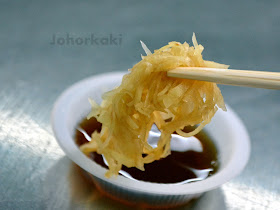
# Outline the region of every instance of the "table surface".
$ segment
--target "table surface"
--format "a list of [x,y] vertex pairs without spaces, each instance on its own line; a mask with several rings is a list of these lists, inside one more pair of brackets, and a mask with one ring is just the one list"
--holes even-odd
[[[171,41],[190,42],[192,33],[196,31],[198,42],[205,46],[204,59],[230,64],[231,68],[273,71],[280,71],[280,12],[280,2],[276,0],[266,1],[224,1],[220,0],[206,1],[96,1],[71,1],[19,1],[15,4],[11,1],[1,1],[0,8],[0,131],[0,209],[130,209],[117,202],[112,201],[103,196],[80,175],[79,170],[64,154],[56,142],[50,126],[50,114],[54,102],[61,92],[70,85],[86,77],[105,72],[127,70],[140,60],[141,48],[138,40],[143,40],[150,49],[156,49]],[[179,209],[280,209],[280,163],[280,143],[279,139],[280,119],[280,91],[226,86],[220,86],[226,102],[239,114],[249,131],[252,144],[252,150],[249,163],[241,175],[216,190],[207,193],[200,199]],[[55,36],[56,42],[51,44]]]

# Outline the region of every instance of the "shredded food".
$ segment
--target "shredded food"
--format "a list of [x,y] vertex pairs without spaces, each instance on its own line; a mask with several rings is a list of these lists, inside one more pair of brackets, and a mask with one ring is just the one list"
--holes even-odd
[[[115,89],[104,94],[102,102],[100,106],[91,99],[92,110],[87,118],[95,117],[102,124],[102,128],[101,132],[93,132],[91,141],[81,146],[81,150],[86,154],[96,152],[103,155],[108,163],[109,169],[105,175],[107,177],[117,175],[122,166],[133,167],[143,170],[145,164],[164,158],[170,154],[170,149],[171,133],[176,132],[183,137],[189,137],[198,133],[211,119],[219,108],[226,111],[226,109],[222,95],[219,89],[215,83],[167,77],[167,71],[178,67],[201,67],[228,68],[228,66],[210,61],[203,60],[202,56],[203,46],[198,44],[194,34],[192,39],[194,47],[187,43],[171,42],[167,45],[157,50],[152,54],[145,44],[141,42],[143,48],[148,56],[142,56],[142,60],[131,68],[130,72],[123,77],[121,85]],[[154,123],[161,132],[161,135],[156,148],[151,147],[147,141],[150,129]],[[194,126],[197,125],[196,129],[188,133],[181,131],[186,126]]]

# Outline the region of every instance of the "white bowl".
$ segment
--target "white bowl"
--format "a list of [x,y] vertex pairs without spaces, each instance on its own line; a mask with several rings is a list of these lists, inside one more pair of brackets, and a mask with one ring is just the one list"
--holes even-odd
[[137,204],[139,203],[156,207],[165,206],[174,206],[179,205],[199,196],[203,193],[218,187],[238,175],[244,168],[249,158],[250,150],[250,142],[248,132],[239,117],[227,106],[228,111],[224,112],[219,110],[214,117],[211,122],[205,129],[212,138],[218,150],[219,155],[220,167],[218,171],[210,177],[202,181],[178,185],[176,184],[164,184],[152,183],[141,181],[136,181],[120,176],[108,179],[104,177],[106,169],[97,164],[82,153],[79,149],[74,140],[75,128],[82,119],[86,117],[91,108],[87,98],[91,98],[98,102],[101,102],[101,95],[105,92],[119,85],[124,74],[123,72],[117,72],[98,75],[85,79],[73,85],[63,92],[61,96],[57,99],[52,112],[52,126],[54,134],[59,144],[68,157],[91,175],[96,185],[106,193],[125,201]]

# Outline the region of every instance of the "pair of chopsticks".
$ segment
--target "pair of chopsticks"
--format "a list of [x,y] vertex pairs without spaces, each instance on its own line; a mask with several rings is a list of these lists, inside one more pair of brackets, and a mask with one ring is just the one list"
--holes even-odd
[[273,72],[255,71],[242,70],[226,69],[211,68],[197,67],[178,67],[178,68],[170,70],[166,73],[170,77],[198,80],[212,82],[220,84],[238,86],[242,86],[258,88],[273,89],[280,89],[280,73]]

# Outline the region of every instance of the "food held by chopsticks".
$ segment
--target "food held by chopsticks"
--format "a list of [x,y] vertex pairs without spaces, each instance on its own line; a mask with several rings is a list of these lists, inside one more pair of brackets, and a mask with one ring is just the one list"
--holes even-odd
[[[167,76],[167,71],[179,67],[196,67],[227,68],[229,66],[209,61],[203,60],[202,56],[203,46],[198,44],[193,34],[193,47],[187,43],[171,42],[167,45],[157,50],[152,54],[144,44],[143,46],[148,56],[142,56],[142,60],[133,67],[128,74],[124,76],[121,85],[115,89],[104,94],[103,101],[100,105],[91,100],[92,110],[87,118],[95,117],[102,125],[101,132],[93,132],[91,141],[81,146],[81,150],[87,154],[93,152],[102,153],[108,164],[109,169],[105,176],[117,175],[122,166],[133,167],[144,170],[144,164],[150,163],[170,155],[170,146],[171,134],[176,131],[180,136],[188,137],[197,134],[205,125],[209,123],[216,112],[219,108],[226,110],[222,95],[219,89],[215,83],[177,78],[172,78]],[[161,135],[156,148],[148,144],[147,139],[151,128],[154,123],[161,132]],[[194,126],[198,125],[193,131],[186,133],[181,130],[186,126]]]

